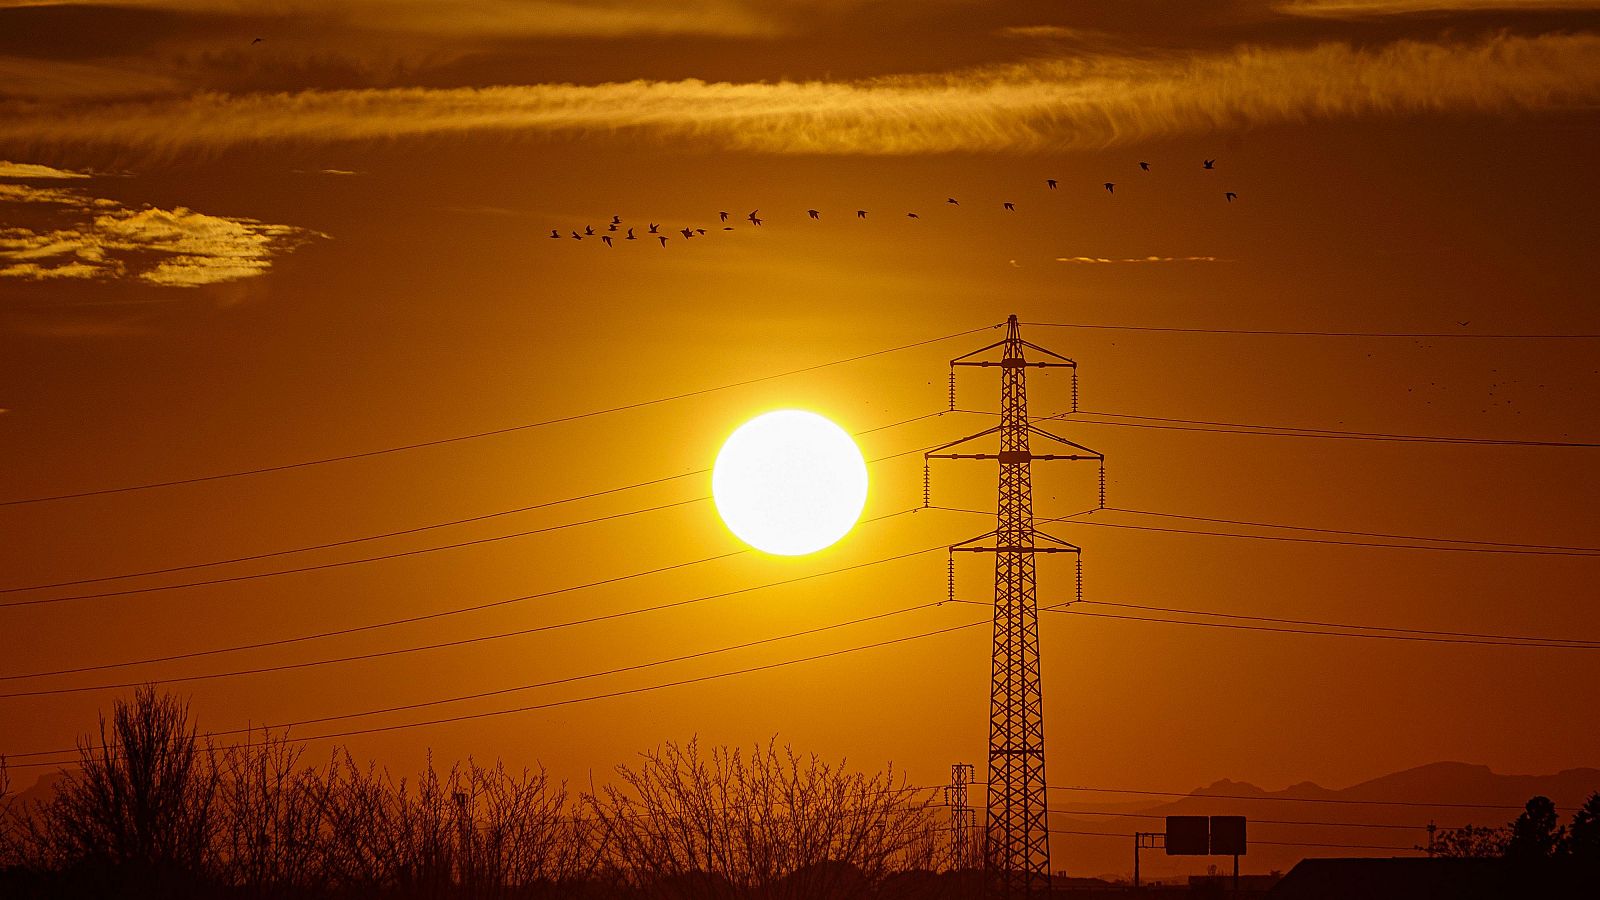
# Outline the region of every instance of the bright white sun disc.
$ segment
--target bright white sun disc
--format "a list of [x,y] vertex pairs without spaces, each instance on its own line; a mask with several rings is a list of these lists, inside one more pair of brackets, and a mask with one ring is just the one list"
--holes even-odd
[[798,410],[781,410],[760,415],[737,428],[720,449],[712,471],[713,498],[721,518],[737,537],[759,550],[778,555],[803,555],[828,547],[848,533],[861,514],[867,496],[868,480],[864,459],[849,434],[819,414]]

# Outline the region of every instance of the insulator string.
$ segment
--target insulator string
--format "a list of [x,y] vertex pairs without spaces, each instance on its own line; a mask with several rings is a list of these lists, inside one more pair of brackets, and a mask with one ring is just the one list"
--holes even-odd
[[931,495],[930,471],[928,462],[925,458],[923,470],[923,500],[922,507],[927,509],[930,505]]
[[949,551],[947,557],[947,600],[954,602],[954,595],[955,575],[953,551]]
[[1076,368],[1073,368],[1071,372],[1071,412],[1076,414],[1079,410],[1079,397],[1078,376]]
[[1105,463],[1102,457],[1099,461],[1099,508],[1103,510],[1106,506],[1106,482]]
[[[953,412],[956,408],[956,375],[952,366],[949,373],[948,380],[948,410]],[[1076,411],[1076,406],[1073,410]]]

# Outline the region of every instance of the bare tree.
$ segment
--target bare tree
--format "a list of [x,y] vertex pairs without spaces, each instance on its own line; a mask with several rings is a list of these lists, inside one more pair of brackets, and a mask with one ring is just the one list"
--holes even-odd
[[317,839],[318,813],[310,781],[316,776],[299,764],[305,747],[291,742],[286,733],[275,735],[265,728],[242,744],[231,746],[220,753],[220,799],[215,836],[219,880],[253,897],[285,896],[308,885],[309,863]]
[[1431,846],[1432,853],[1437,856],[1456,858],[1482,858],[1503,856],[1510,837],[1509,829],[1504,827],[1485,827],[1468,824],[1458,828],[1445,828],[1438,831]]
[[148,686],[138,689],[132,700],[116,700],[110,722],[101,716],[98,741],[79,739],[79,771],[67,773],[44,809],[37,842],[55,863],[91,872],[128,894],[172,892],[172,885],[195,886],[203,880],[210,860],[210,834],[217,791],[217,772],[189,720],[187,703]]
[[924,865],[933,857],[931,795],[911,788],[890,769],[870,775],[777,747],[776,738],[746,754],[739,750],[719,747],[704,755],[694,740],[682,747],[672,743],[644,754],[639,768],[618,767],[621,784],[583,798],[606,839],[607,861],[634,886],[654,896],[691,898],[854,898],[873,894],[893,874]]

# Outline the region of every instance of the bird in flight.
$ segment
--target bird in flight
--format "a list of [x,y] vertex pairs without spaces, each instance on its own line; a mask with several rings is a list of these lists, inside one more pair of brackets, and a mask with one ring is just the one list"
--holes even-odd
[[633,228],[630,227],[627,231],[625,239],[631,241],[636,239]]
[[1047,179],[1046,182],[1048,188],[1052,190],[1058,189],[1057,188],[1058,183],[1056,179]]
[[608,231],[614,232],[620,229],[617,223],[613,222],[608,225]]
[[594,231],[592,226],[586,226],[584,232],[585,236],[594,236]]
[[952,205],[959,205],[959,202],[954,198],[947,198],[946,203]]
[[906,214],[907,218],[916,219],[920,218],[918,214],[914,212],[909,212]]
[[573,239],[577,240],[581,240],[582,236],[576,231],[572,231],[571,235]]
[[1205,159],[1203,162],[1203,168],[1209,170],[1214,169],[1215,159]]
[[694,230],[688,227],[684,227],[680,232],[686,240],[692,238],[694,235]]
[[659,227],[657,223],[649,223],[648,233],[653,234],[659,234],[658,229]]
[[859,208],[856,212],[857,217],[864,220],[867,216],[867,211]]
[[702,236],[706,234],[706,229],[702,228],[696,228],[695,231],[697,234]]
[[752,210],[747,216],[747,217],[752,224],[758,226],[762,224],[762,220],[756,216],[760,209]]
[[1470,323],[1470,321],[1457,321],[1458,326],[1467,327]]
[[665,248],[667,241],[667,237],[663,235],[658,235],[658,239],[662,247]]
[[729,213],[725,211],[719,211],[720,221],[726,222],[729,216]]
[[263,42],[264,38],[258,36],[253,39],[251,43],[252,46]]
[[1108,193],[1114,194],[1115,183],[1108,182],[1103,185]]
[[550,236],[553,239],[559,239],[560,235],[556,229],[552,229]]
[[1010,211],[1015,211],[1014,203],[1008,201],[1003,203],[1003,209]]
[[818,210],[813,209],[809,209],[807,212],[810,219],[820,219],[820,214]]
[[1237,198],[1237,193],[1228,190],[1225,194],[1225,199],[1230,203]]
[[722,230],[727,231],[731,231],[736,230],[731,226],[724,226]]
[[613,215],[611,220],[611,224],[616,225],[620,225],[622,220],[619,215]]
[[602,235],[601,238],[604,244],[609,247],[613,246],[612,238],[608,235]]
[[1138,164],[1142,171],[1150,171],[1150,164],[1145,161],[1140,161]]

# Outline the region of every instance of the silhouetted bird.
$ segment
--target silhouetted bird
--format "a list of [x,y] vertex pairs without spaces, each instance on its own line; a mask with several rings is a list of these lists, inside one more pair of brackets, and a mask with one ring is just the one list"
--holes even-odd
[[627,231],[625,239],[631,241],[636,239],[633,228],[630,227]]
[[1103,185],[1106,190],[1110,193],[1114,194],[1115,183],[1108,182]]
[[659,234],[658,228],[659,228],[658,224],[654,223],[649,223],[648,234]]
[[691,228],[685,227],[680,232],[686,240],[691,238],[694,236],[694,232]]
[[702,236],[706,234],[706,229],[702,228],[696,228],[695,231],[697,234]]
[[814,219],[820,219],[820,214],[818,210],[810,209],[807,211],[809,218]]
[[560,235],[556,229],[552,229],[550,236],[553,239],[559,239]]
[[1225,192],[1225,197],[1227,201],[1231,203],[1237,197],[1237,193],[1230,191]]
[[622,220],[621,220],[620,216],[614,215],[613,216],[610,224],[615,225],[620,225]]
[[730,214],[725,211],[719,211],[720,221],[726,222]]
[[602,235],[601,238],[605,245],[609,247],[613,246],[612,238],[608,235]]
[[617,223],[610,223],[608,226],[608,231],[615,232],[620,229]]
[[735,230],[734,227],[730,226],[726,226],[721,230],[727,231],[731,231]]
[[952,205],[959,205],[959,202],[954,198],[947,198],[946,203]]
[[576,230],[571,233],[572,238],[581,241],[582,237]]
[[762,224],[762,220],[757,217],[758,209],[752,211],[746,216],[752,224],[758,226]]
[[1057,188],[1058,183],[1056,179],[1047,179],[1046,182],[1048,188],[1052,190],[1058,189]]
[[252,46],[263,42],[265,38],[259,37],[255,37],[251,43]]
[[585,236],[594,236],[594,231],[592,226],[586,226],[584,232]]
[[1150,171],[1150,164],[1145,161],[1140,161],[1138,164],[1142,171]]
[[658,239],[660,243],[663,248],[667,245],[667,237],[662,235],[658,235]]
[[1468,321],[1457,321],[1458,326],[1466,327],[1471,323]]
[[916,219],[920,218],[918,214],[914,212],[909,212],[905,215],[909,218]]
[[1015,208],[1013,202],[1004,202],[1002,207],[1006,210],[1010,211],[1014,211]]
[[1203,168],[1209,170],[1214,168],[1215,159],[1207,159],[1203,161]]
[[866,210],[857,209],[856,213],[857,217],[861,219],[865,219],[868,214]]

